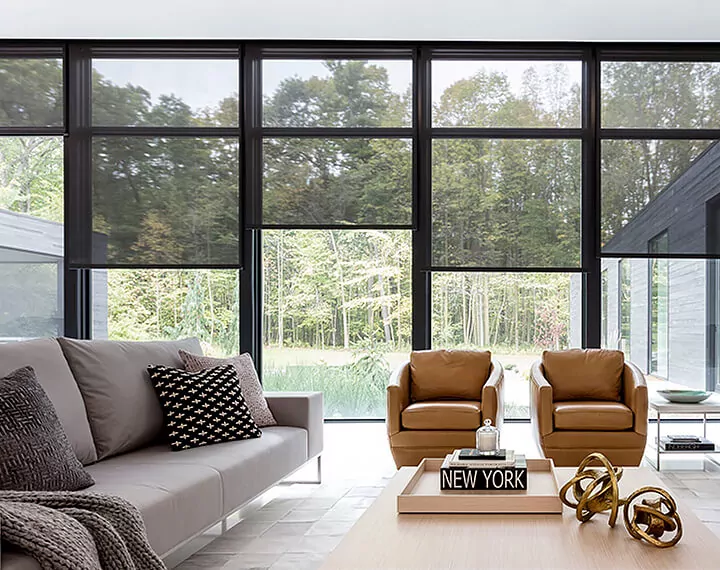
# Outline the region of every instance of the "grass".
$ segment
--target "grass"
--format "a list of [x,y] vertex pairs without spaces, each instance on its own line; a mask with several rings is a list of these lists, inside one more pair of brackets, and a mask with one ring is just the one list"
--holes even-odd
[[[386,414],[386,387],[391,371],[408,358],[408,353],[360,354],[342,350],[320,350],[300,348],[287,348],[265,347],[263,354],[263,389],[270,391],[322,391],[326,418],[384,418]],[[517,368],[529,367],[532,358],[528,355],[511,355],[502,360],[506,368],[505,381],[505,417],[528,417],[529,385]],[[513,365],[512,370],[508,370],[508,365]]]

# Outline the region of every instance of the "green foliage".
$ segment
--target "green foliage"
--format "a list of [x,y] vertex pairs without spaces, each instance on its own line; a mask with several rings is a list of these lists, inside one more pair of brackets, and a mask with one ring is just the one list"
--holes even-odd
[[[389,371],[387,351],[405,352],[411,347],[411,231],[319,231],[263,231],[263,342],[275,348],[310,347],[330,356],[341,351],[354,357],[343,362],[280,365],[266,360],[264,378],[268,389],[322,389],[329,415],[380,416],[384,414],[384,388]],[[580,264],[581,144],[575,140],[436,139],[432,149],[432,257],[436,265],[554,267]],[[93,230],[107,237],[107,260],[119,263],[238,263],[240,190],[237,141],[220,139],[95,137],[93,151]],[[264,140],[263,221],[286,224],[406,224],[412,220],[412,150],[408,141],[390,139],[301,137]],[[569,345],[570,278],[559,273],[436,273],[432,275],[433,343],[437,346],[489,347],[519,353]],[[112,271],[108,272],[108,317],[110,338],[149,339],[198,335],[212,354],[229,354],[238,351],[240,322],[238,271]],[[327,61],[326,77],[288,77],[264,102],[264,125],[290,127],[395,127],[411,125],[411,94],[394,94],[383,66],[365,61]],[[603,64],[602,118],[604,127],[704,128],[720,126],[720,74],[715,64],[611,62]],[[512,89],[510,78],[496,71],[482,70],[449,86],[433,107],[435,126],[580,127],[580,86],[572,82],[564,64],[525,70],[521,89]],[[606,242],[707,148],[708,141],[616,141],[602,143],[602,242]],[[50,137],[0,137],[0,208],[60,222],[63,215],[62,140]],[[141,85],[117,85],[97,72],[92,75],[94,124],[132,126],[236,126],[239,102],[236,94],[198,112],[172,93],[150,93]],[[62,123],[62,65],[56,60],[0,59],[0,125],[57,125]],[[41,307],[42,295],[32,294],[27,302]]]

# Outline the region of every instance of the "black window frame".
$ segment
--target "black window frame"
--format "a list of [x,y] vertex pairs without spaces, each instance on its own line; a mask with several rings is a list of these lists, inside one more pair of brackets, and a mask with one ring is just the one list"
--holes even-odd
[[[371,133],[412,139],[412,224],[402,228],[412,230],[412,348],[425,349],[431,346],[432,273],[438,271],[528,272],[549,271],[573,272],[583,274],[583,347],[601,346],[601,258],[683,258],[720,259],[720,253],[703,255],[688,254],[640,253],[629,255],[602,252],[600,239],[601,219],[601,144],[603,140],[692,139],[720,139],[720,129],[668,129],[602,128],[601,123],[601,64],[605,61],[720,61],[719,44],[635,43],[483,42],[268,41],[239,39],[211,41],[193,40],[0,40],[0,57],[29,57],[61,51],[64,65],[64,125],[60,127],[0,127],[0,135],[56,135],[65,137],[65,248],[80,248],[89,241],[74,221],[91,219],[89,200],[91,189],[91,143],[93,135],[148,134],[179,135],[173,128],[93,127],[90,114],[92,55],[102,54],[131,58],[192,58],[218,50],[236,49],[239,72],[240,115],[237,128],[212,128],[213,134],[237,137],[240,145],[240,264],[215,268],[240,270],[241,350],[251,353],[261,371],[262,243],[261,204],[262,170],[262,139],[269,135],[298,134],[293,129],[262,127],[262,58],[288,59],[391,59],[400,52],[413,60],[413,101],[412,126]],[[431,253],[431,147],[433,138],[569,138],[582,140],[582,189],[581,264],[576,268],[433,267]],[[514,128],[434,127],[432,123],[431,61],[444,59],[582,60],[582,125],[579,129],[547,128],[518,129]],[[64,299],[65,335],[80,338],[92,338],[92,318],[91,263],[68,264],[66,256],[64,267]],[[303,129],[303,136],[368,136],[359,129]],[[208,136],[204,129],[186,128],[185,136]],[[316,229],[368,229],[362,226],[322,226]],[[133,264],[122,267],[140,269],[149,268]]]

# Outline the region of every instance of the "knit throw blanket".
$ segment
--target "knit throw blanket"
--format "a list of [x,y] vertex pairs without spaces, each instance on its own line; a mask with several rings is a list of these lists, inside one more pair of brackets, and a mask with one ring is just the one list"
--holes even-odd
[[86,492],[48,492],[0,491],[0,539],[4,546],[11,546],[37,560],[43,570],[165,570],[166,566],[148,543],[144,523],[138,510],[129,502],[118,497],[103,494]]

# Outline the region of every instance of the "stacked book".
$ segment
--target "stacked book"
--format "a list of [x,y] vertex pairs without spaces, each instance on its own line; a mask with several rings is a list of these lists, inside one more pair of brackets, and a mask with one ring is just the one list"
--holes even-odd
[[482,452],[476,449],[457,449],[451,454],[447,455],[440,469],[440,484],[441,490],[496,490],[500,491],[515,490],[527,490],[527,465],[524,455],[517,455],[511,450],[502,449],[492,452]]
[[688,435],[670,435],[665,437],[661,437],[659,444],[661,451],[715,451],[715,444],[709,440],[703,437]]

